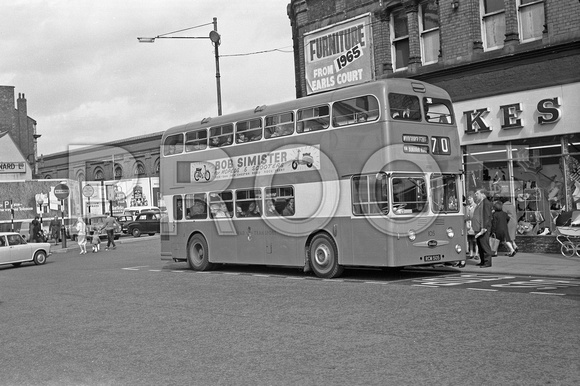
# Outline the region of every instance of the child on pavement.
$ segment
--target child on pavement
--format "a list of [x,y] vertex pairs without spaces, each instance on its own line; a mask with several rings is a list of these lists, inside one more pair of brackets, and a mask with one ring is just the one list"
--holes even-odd
[[97,253],[100,249],[100,229],[96,228],[93,233],[91,242],[92,246],[92,251],[93,253]]

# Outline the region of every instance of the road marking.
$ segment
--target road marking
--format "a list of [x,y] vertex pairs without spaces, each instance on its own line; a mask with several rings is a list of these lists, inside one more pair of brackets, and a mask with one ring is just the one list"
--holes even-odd
[[433,288],[440,288],[438,287],[429,285],[415,284],[411,285],[414,286],[420,287]]
[[559,293],[553,293],[537,292],[528,292],[531,294],[549,295],[561,296],[565,296],[565,294]]
[[149,270],[149,272],[159,272],[163,271],[158,269],[156,270]]
[[178,273],[182,273],[186,271],[178,270],[172,270],[174,271],[169,271],[171,272]]
[[137,270],[138,272],[139,268],[145,268],[149,266],[136,266],[134,267],[121,268],[124,270]]
[[474,288],[466,288],[469,290],[483,291],[492,292],[496,292],[499,290],[491,289]]

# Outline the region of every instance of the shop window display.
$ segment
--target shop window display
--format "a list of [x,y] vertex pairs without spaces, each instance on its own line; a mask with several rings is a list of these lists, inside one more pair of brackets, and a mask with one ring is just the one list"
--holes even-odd
[[487,189],[491,200],[505,202],[510,201],[516,205],[518,228],[518,235],[525,236],[556,234],[555,220],[563,211],[580,210],[580,135],[575,135],[564,137],[560,136],[526,139],[511,142],[468,146],[465,149],[466,191],[473,191],[480,187]]

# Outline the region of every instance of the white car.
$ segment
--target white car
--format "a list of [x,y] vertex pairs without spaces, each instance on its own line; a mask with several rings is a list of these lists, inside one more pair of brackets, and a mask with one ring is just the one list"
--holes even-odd
[[24,262],[33,262],[38,265],[41,265],[45,263],[48,256],[51,255],[51,244],[47,243],[27,243],[20,234],[13,232],[0,232],[0,265],[10,264],[17,266]]

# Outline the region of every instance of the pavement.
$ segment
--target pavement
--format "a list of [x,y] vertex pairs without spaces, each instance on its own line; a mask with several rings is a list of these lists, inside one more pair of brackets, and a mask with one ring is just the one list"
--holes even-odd
[[492,267],[486,268],[481,268],[476,265],[480,262],[479,260],[467,259],[465,268],[461,268],[444,266],[436,266],[435,269],[440,270],[457,272],[457,271],[473,273],[492,274],[527,275],[532,276],[544,276],[580,279],[580,256],[576,255],[570,258],[555,254],[549,254],[527,253],[519,252],[513,257],[504,256],[504,253],[500,252],[497,256],[492,258]]
[[[499,252],[498,256],[492,258],[492,267],[486,268],[481,268],[477,266],[479,259],[475,260],[469,259],[466,260],[466,267],[462,268],[440,265],[435,265],[424,269],[453,272],[463,272],[487,274],[498,274],[542,276],[580,279],[580,256],[576,255],[569,258],[562,255],[554,254],[545,254],[518,252],[515,256],[511,257],[505,256],[503,252]],[[64,253],[70,250],[79,248],[77,243],[67,239],[67,249],[63,249],[61,244],[51,247],[51,253]],[[127,237],[123,237],[115,242],[121,244],[136,242],[153,238],[151,237],[137,238]],[[106,246],[106,239],[101,244],[101,250]],[[90,245],[86,245],[90,254]]]

